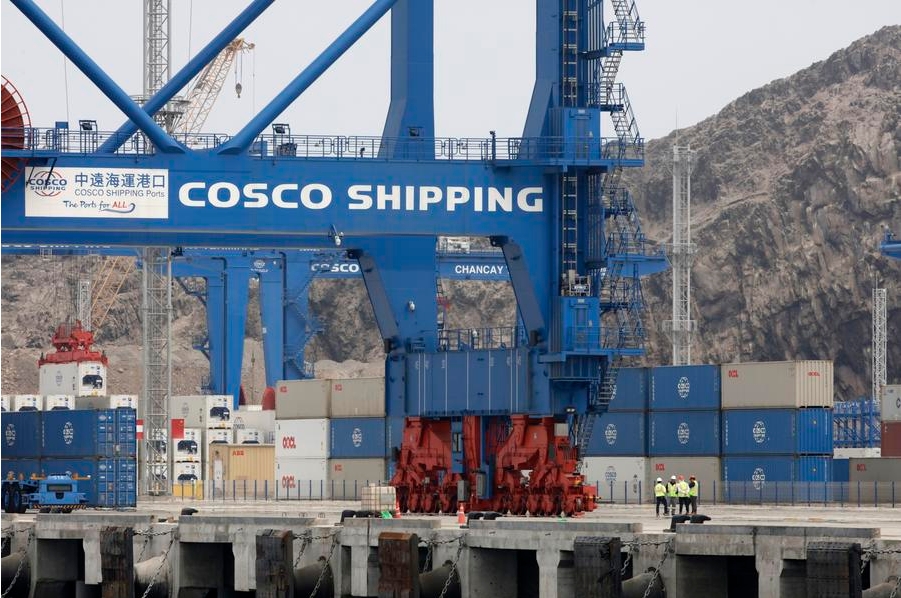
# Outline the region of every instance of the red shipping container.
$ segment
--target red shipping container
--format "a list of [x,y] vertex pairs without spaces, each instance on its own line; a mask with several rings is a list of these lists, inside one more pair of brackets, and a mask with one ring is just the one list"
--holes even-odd
[[882,422],[881,437],[881,453],[882,457],[901,457],[901,421],[897,422]]

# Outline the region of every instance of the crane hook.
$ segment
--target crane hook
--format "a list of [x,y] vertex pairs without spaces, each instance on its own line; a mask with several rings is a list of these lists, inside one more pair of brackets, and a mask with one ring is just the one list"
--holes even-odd
[[241,96],[241,93],[243,88],[241,83],[240,82],[236,82],[235,86],[235,90],[238,98],[242,97]]

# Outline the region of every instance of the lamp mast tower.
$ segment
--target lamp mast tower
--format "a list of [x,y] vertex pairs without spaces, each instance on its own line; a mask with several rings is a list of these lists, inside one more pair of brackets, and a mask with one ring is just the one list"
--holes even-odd
[[693,153],[689,146],[673,146],[673,242],[668,256],[672,267],[672,320],[665,323],[665,328],[672,341],[672,365],[687,365],[691,363],[691,346],[695,323],[691,318],[691,268],[696,247],[691,240],[691,174]]

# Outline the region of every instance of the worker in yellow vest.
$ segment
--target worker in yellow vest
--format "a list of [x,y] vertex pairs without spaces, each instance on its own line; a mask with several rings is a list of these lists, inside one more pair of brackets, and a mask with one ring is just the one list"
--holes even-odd
[[663,482],[662,478],[658,477],[654,488],[656,517],[660,518],[660,507],[663,506],[663,512],[664,516],[669,515],[669,510],[667,504],[667,489]]
[[675,515],[676,511],[676,506],[678,493],[677,486],[677,479],[675,475],[672,475],[667,485],[667,494],[669,502],[669,510],[672,515]]
[[691,514],[697,514],[698,494],[699,489],[699,485],[695,476],[691,475],[689,478],[688,487],[689,485],[689,497],[691,509]]
[[679,503],[679,514],[683,514],[683,507],[685,513],[688,514],[690,509],[689,496],[689,486],[682,475],[679,474],[677,484],[677,495]]

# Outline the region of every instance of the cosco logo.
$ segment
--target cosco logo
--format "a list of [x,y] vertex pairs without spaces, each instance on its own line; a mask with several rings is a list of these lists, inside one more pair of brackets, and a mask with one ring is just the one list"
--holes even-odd
[[337,263],[315,263],[311,264],[310,268],[312,272],[321,272],[342,273],[355,274],[360,272],[360,267],[358,263],[342,262]]
[[8,424],[4,432],[5,440],[7,445],[11,446],[15,444],[16,436],[16,432],[14,424]]
[[359,448],[362,444],[363,436],[362,432],[360,428],[354,428],[352,435],[352,442],[355,448]]
[[295,488],[297,486],[295,477],[292,475],[281,476],[281,484],[282,488],[288,489]]
[[605,480],[608,482],[615,482],[617,478],[617,474],[616,469],[612,466],[608,466],[605,471]]
[[680,398],[685,399],[689,395],[690,389],[690,383],[687,377],[683,376],[679,380],[677,384],[677,391]]
[[762,486],[766,479],[764,469],[757,467],[753,472],[751,478],[755,489],[759,490]]
[[618,436],[617,429],[615,424],[608,424],[605,429],[604,433],[606,442],[610,445],[615,444]]
[[688,443],[690,438],[690,432],[689,427],[686,422],[682,422],[678,427],[677,432],[677,439],[680,444],[684,445]]
[[45,197],[54,197],[66,190],[67,184],[67,180],[52,171],[52,170],[35,172],[26,182],[29,189],[38,195]]
[[74,438],[74,425],[70,422],[66,422],[62,430],[62,434],[64,442],[68,445],[72,443]]
[[307,209],[316,210],[327,208],[332,202],[332,190],[324,184],[313,183],[302,186],[295,183],[276,184],[270,192],[268,183],[249,183],[240,188],[235,184],[227,182],[217,182],[208,186],[203,182],[189,182],[181,186],[178,193],[179,201],[187,207],[204,207],[208,204],[215,208],[232,208],[240,203],[245,208],[263,208],[271,203],[278,208],[296,209],[302,206]]
[[297,449],[295,438],[294,436],[286,436],[282,438],[282,444],[283,448],[288,449]]
[[766,439],[766,431],[765,422],[758,420],[753,424],[752,431],[753,438],[755,442],[759,444],[763,443]]

